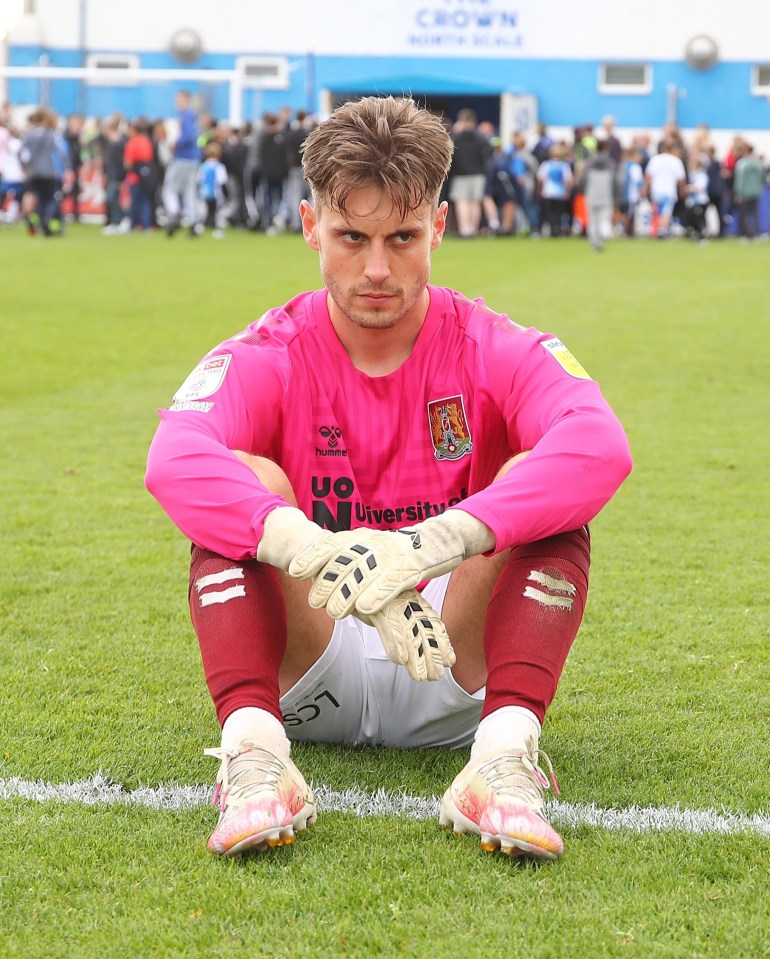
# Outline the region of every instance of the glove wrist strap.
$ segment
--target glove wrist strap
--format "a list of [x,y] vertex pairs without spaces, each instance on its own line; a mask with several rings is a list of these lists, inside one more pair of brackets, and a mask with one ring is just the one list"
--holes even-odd
[[446,511],[434,519],[425,520],[426,525],[432,523],[439,525],[453,537],[457,537],[462,545],[463,559],[495,549],[496,541],[495,534],[485,523],[460,508],[453,508]]
[[295,507],[287,506],[273,509],[265,519],[263,535],[257,547],[256,559],[287,572],[292,559],[299,551],[322,532],[318,526],[306,517],[302,511]]

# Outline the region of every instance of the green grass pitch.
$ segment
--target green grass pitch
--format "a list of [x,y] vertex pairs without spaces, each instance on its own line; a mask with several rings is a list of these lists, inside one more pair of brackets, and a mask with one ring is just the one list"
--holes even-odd
[[[567,802],[604,808],[669,807],[768,816],[769,604],[770,245],[616,242],[599,257],[583,241],[483,240],[472,243],[449,239],[434,255],[433,280],[477,297],[521,323],[557,333],[598,381],[627,428],[637,466],[624,488],[593,524],[594,559],[588,609],[543,735]],[[20,229],[0,231],[2,362],[0,410],[2,508],[0,777],[68,784],[99,772],[124,787],[213,783],[217,765],[201,753],[218,735],[186,609],[187,545],[143,488],[144,463],[157,414],[203,353],[264,311],[319,283],[318,261],[298,237],[231,234],[224,241],[137,235],[103,238],[96,227],[80,226],[56,240],[29,239]],[[186,811],[11,799],[0,801],[0,959],[328,957],[754,957],[770,955],[767,891],[769,835],[616,830],[586,825],[566,829],[563,861],[543,866],[483,855],[474,839],[457,840],[432,821],[329,811],[291,847],[233,862],[216,859],[204,847],[217,814],[202,806]],[[462,753],[304,747],[293,752],[306,777],[339,791],[349,786],[429,797],[441,793],[466,760]]]

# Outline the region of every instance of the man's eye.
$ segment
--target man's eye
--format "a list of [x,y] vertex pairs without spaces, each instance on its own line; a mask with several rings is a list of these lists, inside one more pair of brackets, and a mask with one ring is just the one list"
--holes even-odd
[[408,233],[401,233],[397,235],[397,243],[403,244],[409,242],[412,238],[414,234]]
[[358,242],[362,237],[361,233],[353,232],[349,232],[344,234],[344,238],[349,241],[354,242]]

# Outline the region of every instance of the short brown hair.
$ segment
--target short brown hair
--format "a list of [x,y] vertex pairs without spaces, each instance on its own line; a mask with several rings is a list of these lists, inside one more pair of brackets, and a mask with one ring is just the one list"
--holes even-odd
[[424,201],[435,203],[451,162],[453,144],[440,118],[421,108],[410,98],[368,97],[342,105],[308,135],[303,145],[303,170],[316,202],[326,201],[344,214],[347,200],[353,191],[372,186],[380,187],[391,199],[402,216],[413,210]]

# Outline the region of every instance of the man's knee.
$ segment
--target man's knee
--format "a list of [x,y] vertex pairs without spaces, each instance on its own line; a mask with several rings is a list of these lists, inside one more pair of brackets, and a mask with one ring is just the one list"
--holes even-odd
[[266,457],[246,453],[235,449],[233,453],[246,465],[252,470],[265,488],[282,496],[290,504],[296,506],[297,504],[295,493],[287,475],[278,464]]
[[511,557],[542,557],[547,558],[551,556],[569,559],[578,565],[588,567],[591,555],[591,545],[590,534],[588,526],[582,526],[577,529],[551,535],[551,536],[515,547],[511,551]]
[[515,465],[525,459],[531,451],[529,450],[525,450],[513,456],[504,463],[496,475],[493,482],[498,480],[505,476]]

